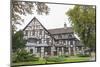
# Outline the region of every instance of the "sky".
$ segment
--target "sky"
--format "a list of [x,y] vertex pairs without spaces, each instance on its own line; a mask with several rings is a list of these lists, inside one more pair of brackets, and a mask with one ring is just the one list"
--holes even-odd
[[69,21],[68,20],[68,16],[64,13],[66,12],[70,9],[73,8],[74,5],[70,5],[56,4],[47,4],[50,9],[49,14],[48,15],[42,14],[44,15],[37,15],[37,14],[35,11],[34,14],[25,16],[22,16],[23,19],[24,17],[24,22],[21,24],[23,25],[17,26],[19,31],[19,29],[22,29],[30,22],[33,17],[36,17],[42,24],[46,29],[50,29],[59,28],[65,27],[64,26],[65,21],[68,27],[70,27],[71,26]]

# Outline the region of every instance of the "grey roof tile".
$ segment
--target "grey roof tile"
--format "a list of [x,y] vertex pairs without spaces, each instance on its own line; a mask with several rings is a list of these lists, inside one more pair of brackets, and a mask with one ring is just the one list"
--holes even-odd
[[68,33],[73,33],[73,31],[72,27],[67,27],[67,29],[61,28],[52,29],[48,29],[48,30],[51,34],[55,34]]

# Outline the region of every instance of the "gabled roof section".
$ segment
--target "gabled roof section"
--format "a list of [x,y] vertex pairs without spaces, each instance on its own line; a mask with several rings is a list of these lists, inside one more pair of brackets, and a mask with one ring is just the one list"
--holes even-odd
[[23,30],[24,31],[33,20],[37,20],[43,28],[45,30],[49,33],[51,37],[55,39],[49,31],[44,27],[36,17],[34,17],[25,27]]
[[35,16],[25,27],[23,30],[24,31],[33,20],[33,19],[37,18]]

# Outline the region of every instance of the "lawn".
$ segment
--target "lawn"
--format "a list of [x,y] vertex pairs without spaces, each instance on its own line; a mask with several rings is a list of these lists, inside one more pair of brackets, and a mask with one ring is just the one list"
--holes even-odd
[[66,58],[64,62],[76,62],[89,61],[90,59],[90,57],[81,57],[71,56],[73,57]]
[[32,65],[45,64],[50,64],[59,63],[63,63],[76,62],[89,61],[90,61],[90,57],[82,57],[73,56],[69,57],[64,57],[64,61],[58,62],[49,62],[44,59],[41,58],[37,61],[24,62],[14,63],[12,63],[12,66],[16,66],[27,65]]

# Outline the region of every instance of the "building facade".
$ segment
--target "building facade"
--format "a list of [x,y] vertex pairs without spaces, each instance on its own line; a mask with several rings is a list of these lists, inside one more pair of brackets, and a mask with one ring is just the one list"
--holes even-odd
[[27,51],[32,53],[36,55],[37,56],[41,57],[50,56],[66,55],[76,55],[78,52],[83,50],[83,45],[81,45],[79,40],[74,36],[74,32],[72,28],[73,27],[67,27],[66,23],[64,24],[64,28],[48,29],[45,28],[35,16],[26,26],[23,30],[24,35],[24,39],[27,41],[26,46],[26,48],[25,48]]

